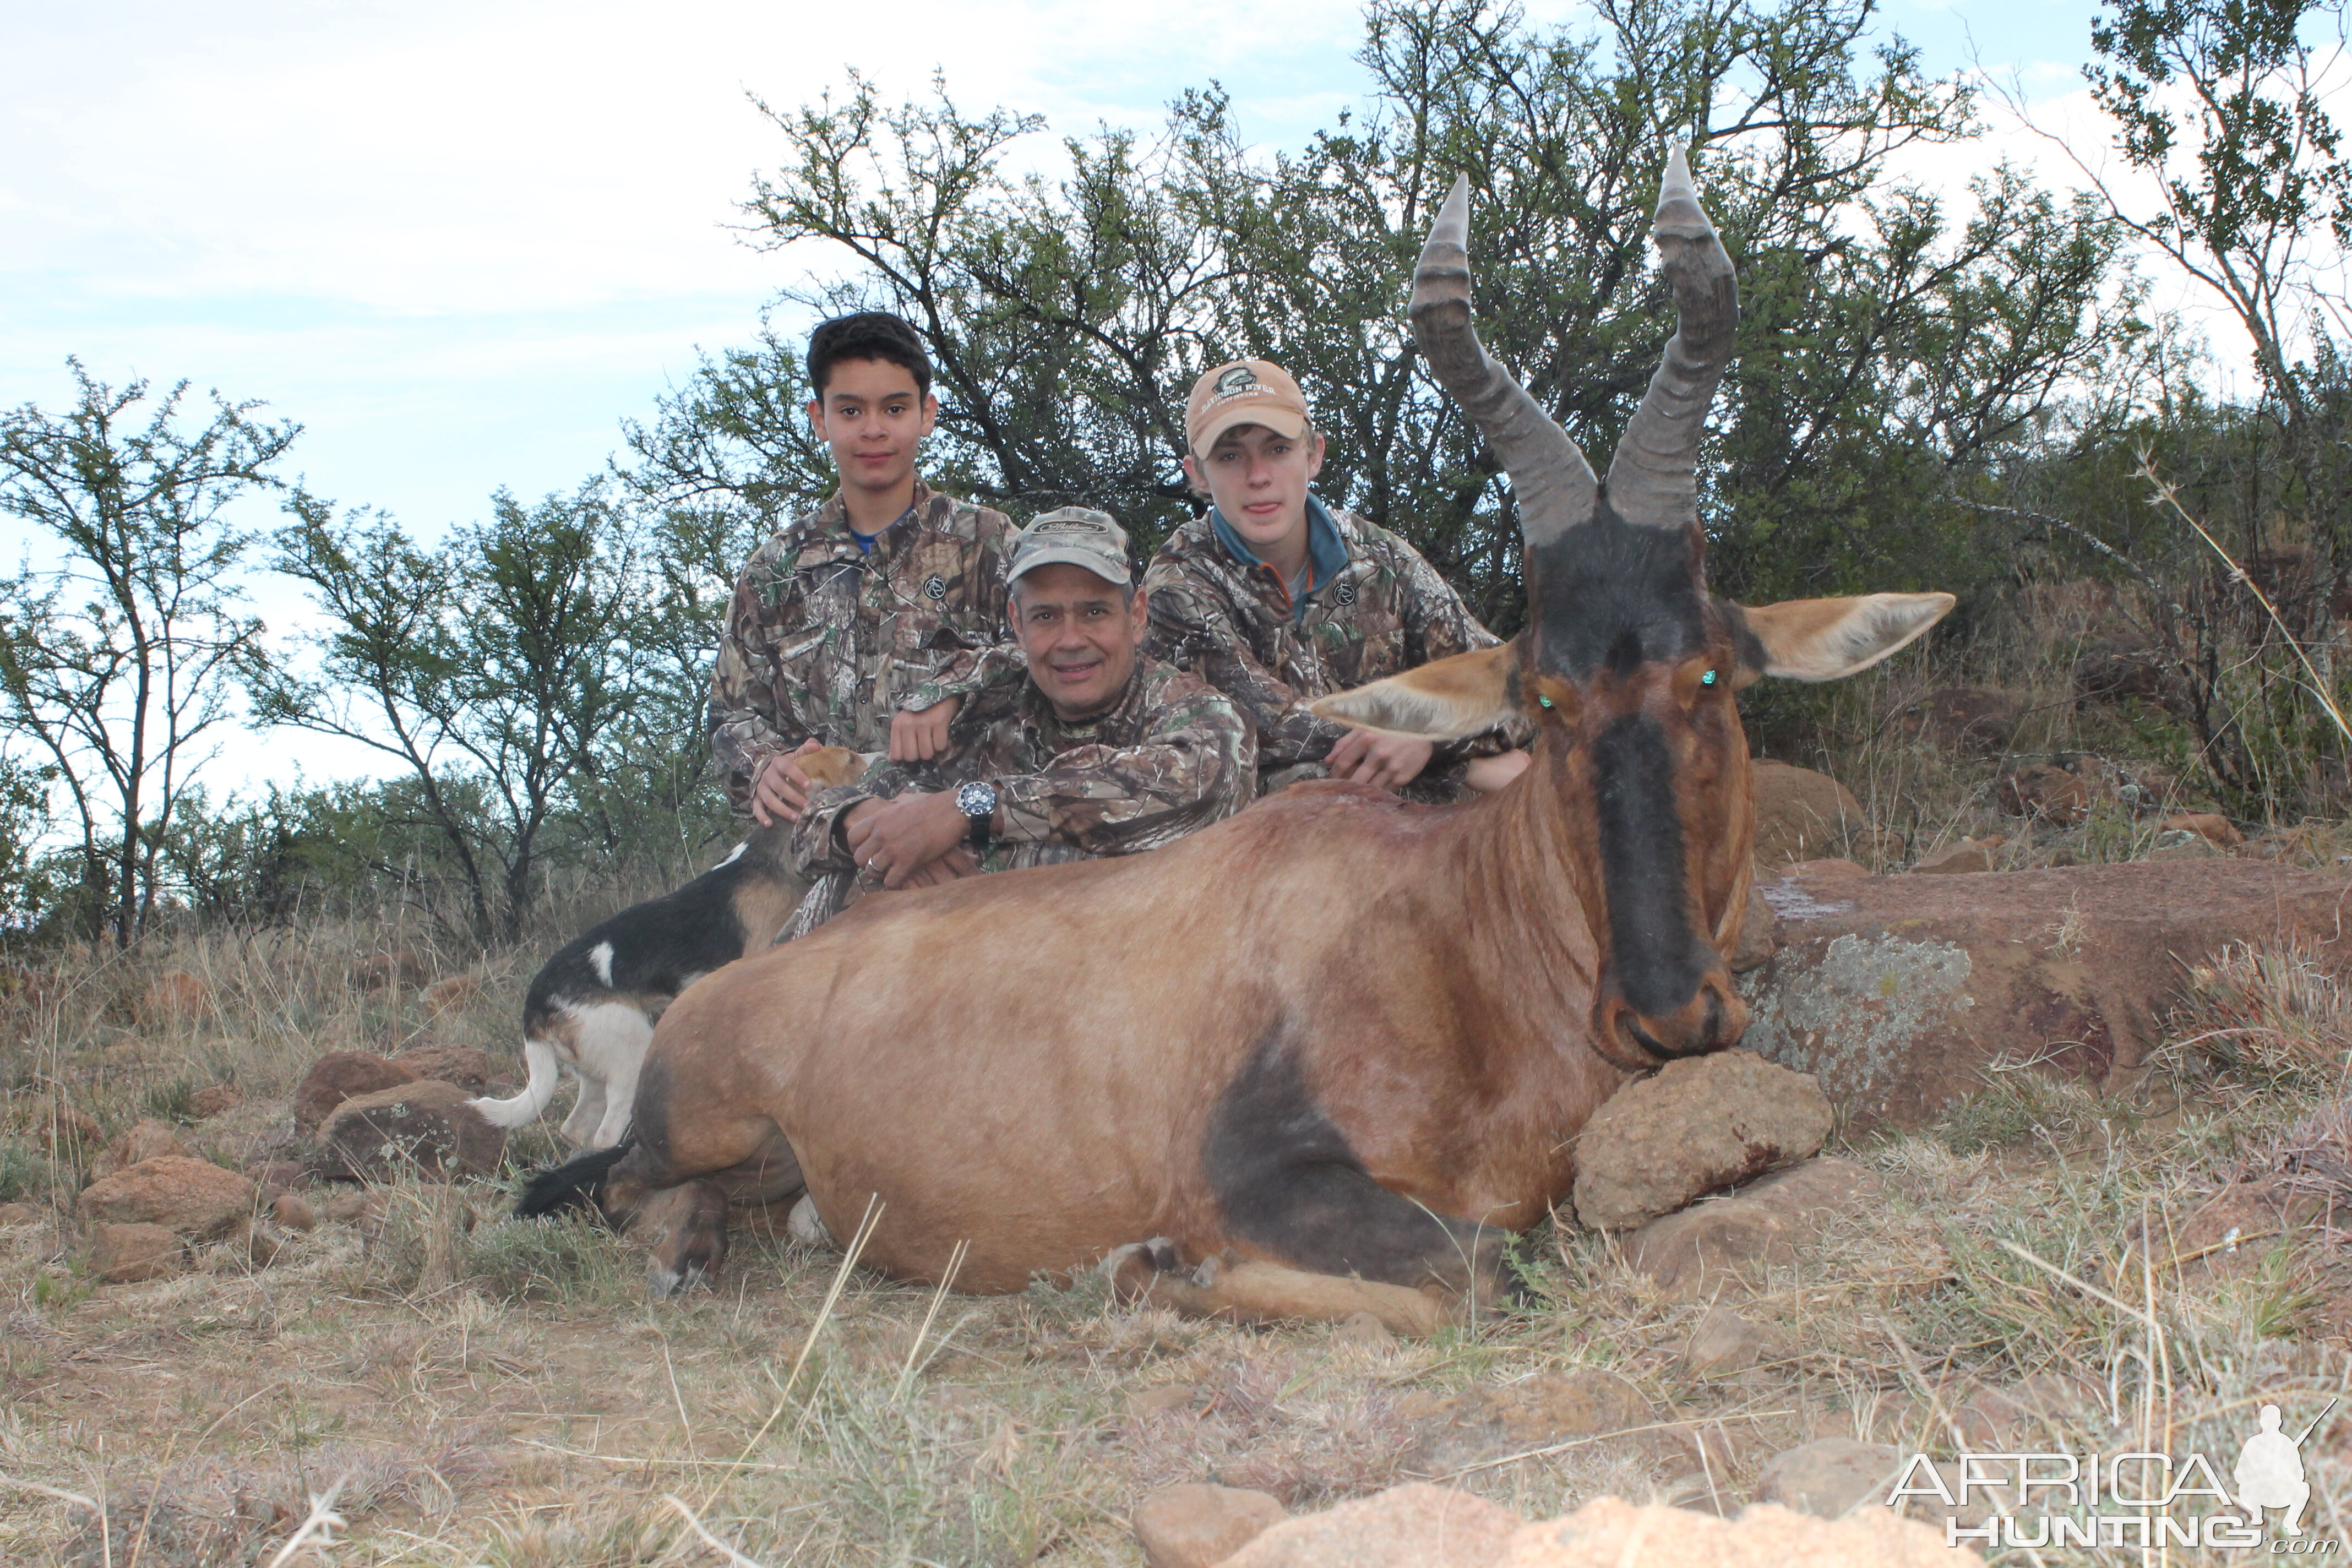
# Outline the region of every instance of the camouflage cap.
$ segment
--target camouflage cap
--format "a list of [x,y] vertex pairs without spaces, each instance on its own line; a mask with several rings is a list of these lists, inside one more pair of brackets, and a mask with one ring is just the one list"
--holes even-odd
[[1193,454],[1204,456],[1219,436],[1230,428],[1245,424],[1260,424],[1291,440],[1302,440],[1312,425],[1304,396],[1296,382],[1279,367],[1265,360],[1246,359],[1214,367],[1199,377],[1189,397],[1186,413],[1187,439]]
[[1020,531],[1014,542],[1006,574],[1008,584],[1036,567],[1053,563],[1075,564],[1122,587],[1132,585],[1132,569],[1127,554],[1128,535],[1108,513],[1087,508],[1066,507],[1040,515]]

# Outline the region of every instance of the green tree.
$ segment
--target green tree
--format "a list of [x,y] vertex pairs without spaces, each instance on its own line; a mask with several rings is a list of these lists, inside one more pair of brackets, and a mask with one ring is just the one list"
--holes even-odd
[[247,614],[237,571],[252,538],[225,515],[239,497],[279,484],[272,470],[300,428],[256,419],[257,403],[230,404],[214,394],[212,416],[198,427],[183,415],[185,382],[152,400],[144,380],[113,389],[69,360],[79,395],[69,411],[50,416],[29,403],[0,417],[0,512],[27,521],[47,537],[46,559],[0,581],[0,721],[16,747],[40,756],[68,804],[84,921],[128,943],[143,929],[155,902],[157,851],[184,791],[212,752],[207,737],[230,714],[235,679],[264,667],[260,621]]

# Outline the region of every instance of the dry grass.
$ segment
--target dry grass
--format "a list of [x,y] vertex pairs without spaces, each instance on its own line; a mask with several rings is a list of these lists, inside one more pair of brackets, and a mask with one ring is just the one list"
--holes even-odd
[[[2338,1091],[2352,1012],[2333,981],[2294,954],[2232,953],[2201,978],[2174,1032],[2270,1031],[2220,1069],[2183,1043],[2179,1078],[2154,1105],[2122,1106],[2016,1071],[1939,1126],[1847,1149],[1883,1185],[1861,1215],[1832,1225],[1736,1306],[1779,1342],[1767,1363],[1726,1380],[1691,1376],[1682,1352],[1707,1303],[1665,1299],[1602,1237],[1565,1226],[1524,1239],[1525,1300],[1501,1320],[1419,1343],[1356,1344],[1323,1326],[1249,1331],[1114,1307],[1090,1285],[982,1300],[908,1289],[768,1236],[741,1236],[720,1290],[652,1306],[633,1248],[588,1225],[503,1220],[504,1189],[398,1184],[369,1234],[338,1223],[294,1238],[269,1268],[215,1246],[194,1272],[147,1285],[96,1286],[62,1217],[94,1149],[82,1132],[41,1143],[59,1100],[94,1119],[100,1138],[229,1081],[245,1100],[184,1132],[201,1151],[235,1164],[286,1150],[286,1092],[316,1053],[436,1038],[482,1045],[511,1070],[522,967],[475,964],[485,995],[461,1015],[430,1018],[416,994],[355,989],[351,933],[321,931],[70,959],[22,975],[0,1005],[9,1119],[0,1129],[0,1199],[47,1205],[58,1218],[0,1233],[0,1561],[77,1563],[600,1564],[1136,1563],[1126,1515],[1152,1488],[1192,1478],[1261,1488],[1310,1508],[1425,1472],[1429,1400],[1587,1365],[1625,1375],[1654,1405],[1649,1432],[1512,1447],[1444,1474],[1539,1517],[1598,1496],[1743,1495],[1771,1454],[1820,1435],[1948,1452],[1979,1392],[2059,1373],[2085,1392],[2036,1442],[2234,1453],[2263,1399],[2304,1420],[2352,1386],[2352,1286],[2328,1206],[2352,1192],[2352,1103]],[[2352,1525],[2352,1422],[2308,1446],[2313,1529],[2335,1537]],[[204,980],[203,1005],[173,1013],[146,1002],[155,974],[173,968]],[[2137,1553],[2043,1552],[2043,1564],[2137,1562]],[[2232,1217],[2252,1194],[2284,1206],[2284,1223]],[[554,1152],[543,1130],[520,1143],[526,1161]]]

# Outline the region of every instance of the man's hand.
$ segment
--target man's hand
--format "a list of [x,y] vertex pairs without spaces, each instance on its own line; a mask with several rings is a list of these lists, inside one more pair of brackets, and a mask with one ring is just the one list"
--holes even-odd
[[910,875],[903,885],[908,889],[942,885],[954,880],[981,874],[981,868],[968,847],[961,846],[919,868]]
[[938,756],[947,747],[950,726],[961,705],[961,698],[949,698],[921,711],[898,710],[892,720],[888,756],[892,763],[929,761]]
[[1424,770],[1433,751],[1433,742],[1379,734],[1353,729],[1333,746],[1326,761],[1331,777],[1362,783],[1394,791],[1411,782]]
[[910,792],[889,801],[871,800],[859,803],[843,818],[843,837],[858,867],[881,878],[884,888],[906,887],[919,874],[961,847],[970,831],[970,822],[949,793]]
[[1465,766],[1464,783],[1473,790],[1482,794],[1496,792],[1524,773],[1532,763],[1531,754],[1524,750],[1511,750],[1498,754],[1471,759]]
[[815,784],[798,765],[797,758],[821,748],[823,743],[814,735],[792,752],[767,758],[754,776],[751,809],[755,821],[764,827],[778,820],[797,823]]

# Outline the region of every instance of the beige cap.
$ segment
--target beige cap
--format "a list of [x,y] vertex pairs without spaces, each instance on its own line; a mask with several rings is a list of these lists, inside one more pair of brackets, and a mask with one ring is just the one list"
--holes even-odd
[[1186,410],[1187,438],[1192,454],[1203,456],[1224,430],[1244,424],[1258,424],[1293,440],[1304,439],[1311,423],[1305,398],[1295,381],[1278,366],[1260,359],[1244,359],[1216,367],[1201,375],[1191,393]]
[[1128,538],[1124,530],[1107,512],[1078,507],[1066,507],[1039,515],[1017,535],[1007,573],[1008,584],[1036,567],[1055,563],[1077,565],[1121,587],[1132,585],[1132,570],[1127,554]]

